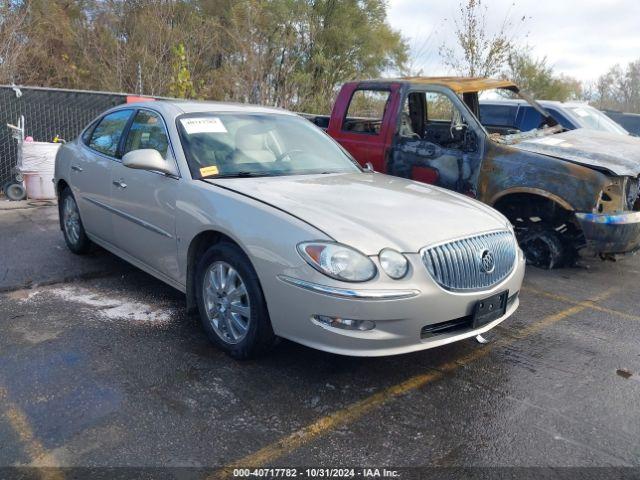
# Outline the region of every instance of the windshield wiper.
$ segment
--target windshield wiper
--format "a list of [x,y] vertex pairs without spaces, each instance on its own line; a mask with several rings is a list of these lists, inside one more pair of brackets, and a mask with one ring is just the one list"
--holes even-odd
[[244,171],[237,172],[225,174],[214,174],[201,177],[204,179],[229,178],[239,178],[256,177],[273,176],[273,174],[266,172]]

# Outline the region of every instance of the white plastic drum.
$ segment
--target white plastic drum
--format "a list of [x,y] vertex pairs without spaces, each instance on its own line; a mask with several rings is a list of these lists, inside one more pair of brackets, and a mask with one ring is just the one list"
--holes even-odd
[[56,199],[56,194],[53,182],[53,173],[38,173],[24,172],[24,181],[28,199],[42,200],[47,199]]
[[20,170],[23,175],[28,198],[33,199],[54,199],[56,196],[53,180],[55,167],[55,157],[60,144],[56,143],[38,142],[22,142],[20,150]]

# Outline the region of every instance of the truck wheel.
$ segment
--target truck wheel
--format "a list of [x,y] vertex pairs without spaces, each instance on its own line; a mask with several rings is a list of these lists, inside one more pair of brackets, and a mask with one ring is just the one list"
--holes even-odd
[[519,197],[513,196],[507,201],[502,202],[495,207],[504,214],[513,225],[520,246],[524,252],[528,264],[545,269],[561,268],[574,265],[578,257],[578,249],[582,241],[582,236],[579,230],[571,220],[570,213],[550,201],[533,197]]
[[197,264],[194,284],[196,300],[202,324],[210,340],[218,347],[236,359],[245,359],[254,357],[267,351],[274,345],[276,338],[273,332],[265,301],[258,277],[249,260],[241,249],[234,244],[223,242],[212,246],[206,251]]
[[78,207],[74,197],[69,187],[66,187],[60,196],[59,214],[60,214],[62,228],[66,244],[70,251],[76,254],[83,254],[88,253],[91,249],[92,243],[87,236],[83,226]]
[[557,232],[550,228],[546,228],[538,231],[528,231],[519,236],[519,243],[524,252],[528,264],[545,269],[551,269],[562,266],[566,263],[565,256],[565,247]]

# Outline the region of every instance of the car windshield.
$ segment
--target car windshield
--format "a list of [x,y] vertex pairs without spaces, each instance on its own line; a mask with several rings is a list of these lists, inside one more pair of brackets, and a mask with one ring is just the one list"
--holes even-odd
[[573,105],[566,107],[575,117],[580,126],[584,128],[609,132],[619,134],[629,134],[625,129],[598,110],[588,105]]
[[305,119],[292,115],[278,114],[212,113],[185,114],[176,120],[184,150],[194,178],[237,177],[359,172],[360,168],[348,154],[322,131]]

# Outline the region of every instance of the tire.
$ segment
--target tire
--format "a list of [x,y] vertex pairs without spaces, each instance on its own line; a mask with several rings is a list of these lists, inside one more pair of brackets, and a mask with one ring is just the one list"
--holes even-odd
[[583,241],[581,233],[572,220],[570,214],[549,201],[528,197],[519,198],[495,207],[504,214],[513,225],[518,242],[524,253],[528,264],[543,269],[553,269],[573,266],[579,257],[578,250]]
[[92,243],[87,236],[82,223],[76,201],[69,187],[66,187],[60,196],[59,212],[63,234],[66,244],[70,251],[76,254],[84,254],[89,252],[92,247]]
[[22,184],[12,181],[6,183],[3,187],[3,192],[8,199],[12,201],[20,201],[26,199],[27,195],[26,190]]
[[202,324],[210,341],[233,358],[246,359],[265,353],[275,344],[276,338],[273,332],[264,297],[258,277],[249,260],[242,250],[234,244],[223,242],[211,246],[199,260],[196,267],[194,287],[197,306]]
[[546,228],[537,232],[525,234],[520,242],[524,252],[528,264],[540,268],[549,270],[570,265],[572,256],[563,243],[557,232],[551,228]]

